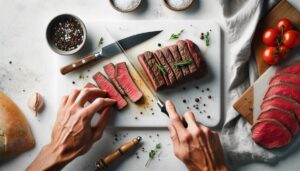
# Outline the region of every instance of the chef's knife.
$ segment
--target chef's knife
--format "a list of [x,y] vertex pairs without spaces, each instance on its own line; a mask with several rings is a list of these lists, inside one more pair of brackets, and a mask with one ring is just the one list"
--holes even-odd
[[[149,39],[155,36],[161,32],[162,31],[154,31],[150,32],[147,32],[134,35],[120,40],[110,44],[100,49],[95,53],[91,55],[87,56],[68,65],[62,68],[61,68],[60,72],[64,75],[70,72],[87,64],[95,61],[103,57],[111,57],[120,53],[122,53],[122,50],[126,50],[132,47]],[[121,50],[119,47],[120,45],[122,48]]]

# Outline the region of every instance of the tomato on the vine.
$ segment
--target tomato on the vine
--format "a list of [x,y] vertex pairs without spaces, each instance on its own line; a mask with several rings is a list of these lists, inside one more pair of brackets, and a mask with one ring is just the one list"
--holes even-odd
[[270,28],[266,30],[263,35],[263,41],[265,45],[270,46],[276,47],[277,46],[277,42],[280,36],[279,32],[275,29],[274,28]]
[[293,27],[291,22],[290,20],[286,18],[284,18],[280,19],[277,23],[277,26],[276,27],[279,32],[291,30],[289,29],[293,29],[291,28]]
[[267,47],[267,48],[263,50],[262,55],[263,60],[268,64],[272,65],[277,63],[279,60],[279,54],[278,50],[274,47]]
[[280,59],[283,59],[287,57],[287,53],[289,52],[289,49],[286,47],[282,45],[278,48],[278,55]]
[[289,30],[285,32],[284,31],[283,38],[283,45],[288,48],[293,48],[299,45],[300,45],[300,33],[294,30]]

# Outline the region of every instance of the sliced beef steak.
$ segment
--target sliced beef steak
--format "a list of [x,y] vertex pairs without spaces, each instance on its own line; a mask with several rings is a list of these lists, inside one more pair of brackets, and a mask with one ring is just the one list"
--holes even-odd
[[124,91],[121,87],[116,79],[116,75],[115,68],[114,64],[110,63],[108,64],[103,67],[106,74],[111,81],[120,93],[120,94],[124,96],[125,95],[126,95]]
[[[180,53],[177,45],[171,45],[171,46],[163,48],[162,51],[163,52],[165,57],[166,57],[170,56],[164,53],[169,51],[166,50],[169,49],[171,53],[171,54],[175,60],[175,63],[177,63],[183,60],[184,60],[181,55]],[[190,73],[188,66],[184,66],[179,68],[182,70],[183,76],[187,76],[191,74]],[[173,64],[174,66],[174,63]]]
[[139,89],[133,80],[128,70],[127,66],[125,62],[121,62],[121,63],[116,64],[116,78],[118,82],[118,83],[125,92],[132,102],[136,102],[140,100],[143,96],[142,92]]
[[143,68],[151,82],[152,85],[154,89],[155,90],[157,91],[158,89],[163,88],[166,84],[162,75],[159,69],[158,69],[156,60],[152,52],[147,51],[141,55],[138,56],[138,59]]
[[198,69],[202,70],[204,69],[203,66],[204,68],[203,62],[201,58],[199,53],[197,52],[195,44],[191,40],[187,39],[185,41],[187,45],[192,58],[193,58],[194,61]]
[[127,102],[126,101],[116,89],[113,85],[102,73],[98,72],[93,76],[93,78],[97,84],[100,88],[107,91],[108,97],[109,97],[117,101],[117,108],[120,110],[127,106]]
[[271,78],[270,85],[273,84],[283,82],[292,83],[297,85],[300,86],[300,75],[293,74],[287,73],[280,73],[276,74],[272,79]]
[[197,67],[194,60],[191,55],[189,51],[188,46],[186,42],[187,41],[179,40],[177,43],[178,49],[182,58],[183,61],[191,61],[193,62],[189,65],[188,66],[190,73],[192,74],[196,72],[197,72]]
[[278,70],[278,72],[281,72],[295,74],[300,75],[300,60],[299,60],[294,63],[282,69]]
[[170,86],[174,85],[176,81],[176,77],[170,65],[166,59],[165,58],[162,52],[160,51],[162,50],[156,50],[154,53],[156,58],[165,69],[166,73],[162,75],[166,76],[168,77],[164,79],[168,79],[169,83]]
[[296,135],[298,133],[299,129],[299,123],[293,112],[292,112],[278,108],[278,107],[269,106],[262,111],[258,119],[274,119],[278,121],[284,125],[286,127],[287,127],[292,134],[292,135]]
[[261,107],[262,110],[267,108],[268,107],[272,106],[280,108],[294,113],[296,116],[299,122],[300,122],[300,104],[298,103],[294,100],[289,97],[278,95],[274,95],[269,98],[265,99],[262,104]]
[[264,147],[269,149],[278,148],[282,147],[290,143],[292,136],[292,135],[288,129],[283,125],[281,123],[274,119],[262,119],[257,121],[254,125],[251,130],[252,134],[252,139],[258,144]]
[[[156,54],[155,53],[154,51],[153,53],[153,57],[154,55],[157,65],[156,63],[156,67],[160,70],[159,71],[163,77],[167,87],[171,86],[170,79],[169,81],[168,74],[165,69],[161,62],[159,60]],[[164,68],[165,72],[161,71],[162,68],[163,70]]]
[[[172,70],[175,75],[177,81],[178,81],[182,80],[184,76],[182,71],[181,69],[174,66],[174,65],[176,62],[181,60],[181,57],[177,55],[176,58],[172,54],[168,47],[165,47],[159,50],[162,52],[163,56],[168,63]],[[178,55],[179,53],[177,49]]]
[[294,84],[288,83],[278,83],[271,85],[267,92],[264,98],[265,99],[266,99],[275,95],[281,95],[289,97],[297,101],[298,102],[300,102],[300,87]]

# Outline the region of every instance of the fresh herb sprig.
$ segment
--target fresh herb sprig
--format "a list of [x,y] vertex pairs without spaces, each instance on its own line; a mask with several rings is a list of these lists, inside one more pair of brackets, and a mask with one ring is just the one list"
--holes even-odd
[[184,29],[180,30],[180,32],[176,34],[174,33],[170,36],[169,40],[174,39],[178,39],[180,36],[184,31]]
[[102,46],[104,42],[104,38],[102,36],[99,40],[97,47],[101,47]]
[[161,71],[160,72],[164,74],[164,75],[168,73],[167,72],[165,68],[161,65],[160,64],[156,64],[157,68]]
[[146,164],[145,163],[145,167],[149,166],[149,165],[151,161],[152,160],[153,160],[157,153],[161,148],[161,144],[159,142],[157,145],[156,143],[155,149],[152,149],[149,153],[149,158]]
[[206,46],[209,46],[210,44],[210,37],[208,36],[210,36],[209,32],[206,32],[205,37]]
[[172,64],[176,67],[183,67],[191,64],[194,62],[192,60],[188,59],[189,60],[180,61],[176,63]]

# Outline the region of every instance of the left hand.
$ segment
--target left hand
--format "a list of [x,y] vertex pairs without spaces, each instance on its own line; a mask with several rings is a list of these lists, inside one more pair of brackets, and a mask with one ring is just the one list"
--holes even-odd
[[[109,117],[109,109],[116,101],[109,98],[105,98],[106,92],[97,88],[87,88],[80,90],[73,90],[69,96],[64,96],[61,103],[53,130],[51,139],[51,143],[44,147],[35,161],[31,164],[27,170],[60,170],[68,163],[78,156],[87,152],[96,141],[100,139],[108,121]],[[95,113],[100,110],[103,111],[100,118],[95,126],[91,126],[91,121]],[[99,97],[86,107],[84,106],[90,97]]]

